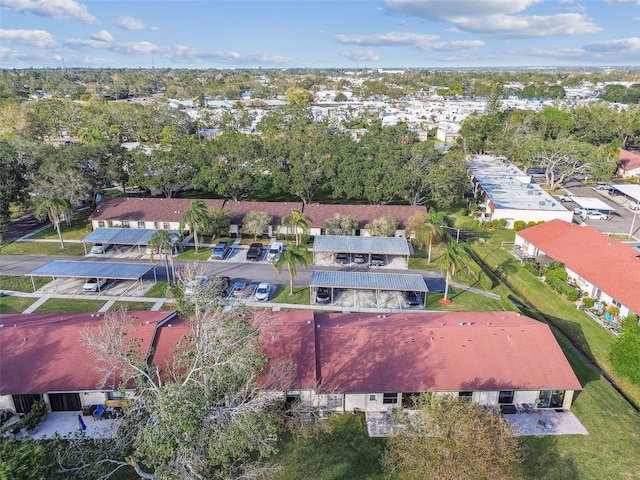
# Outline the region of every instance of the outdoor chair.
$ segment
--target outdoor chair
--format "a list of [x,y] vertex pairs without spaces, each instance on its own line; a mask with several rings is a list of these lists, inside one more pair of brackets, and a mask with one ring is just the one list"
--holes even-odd
[[537,423],[537,428],[542,429],[540,430],[551,431],[553,428],[553,426],[543,420],[539,419]]
[[92,415],[94,419],[94,421],[100,419],[102,419],[102,417],[105,411],[104,406],[105,405],[99,404],[93,412]]

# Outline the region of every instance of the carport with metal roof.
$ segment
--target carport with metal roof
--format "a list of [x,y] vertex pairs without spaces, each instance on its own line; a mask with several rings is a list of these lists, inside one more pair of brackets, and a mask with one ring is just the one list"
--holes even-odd
[[[405,292],[419,292],[423,295],[423,305],[426,305],[426,296],[429,290],[423,277],[418,274],[403,274],[335,271],[312,271],[310,283],[310,287],[312,294],[314,289],[321,288],[328,288],[331,292],[331,304],[333,304],[335,289],[375,291],[376,297],[376,307],[380,306],[379,297],[380,291]],[[354,307],[356,306],[354,295]]]
[[27,273],[31,278],[34,291],[36,290],[35,283],[33,280],[33,276],[48,277],[52,277],[57,292],[56,278],[79,278],[83,279],[94,278],[104,278],[108,280],[127,280],[139,282],[142,289],[142,285],[141,278],[149,272],[153,270],[154,282],[157,282],[156,270],[156,266],[152,264],[104,262],[66,261],[57,260],[48,263],[32,271]]
[[615,209],[603,201],[597,198],[589,197],[582,197],[574,196],[570,199],[580,207],[586,210],[598,211],[609,214],[616,211]]
[[[80,241],[84,244],[85,255],[87,252],[86,244],[121,245],[133,247],[136,246],[140,249],[140,247],[146,247],[149,243],[151,239],[159,230],[155,229],[114,228],[98,227]],[[168,232],[177,238],[181,235],[178,231],[172,230]]]
[[372,237],[350,236],[328,235],[318,235],[314,237],[314,243],[312,248],[314,263],[316,262],[316,255],[319,253],[327,253],[334,254],[338,253],[357,254],[364,254],[368,255],[375,254],[398,256],[405,257],[408,266],[408,261],[409,257],[413,252],[405,237]]

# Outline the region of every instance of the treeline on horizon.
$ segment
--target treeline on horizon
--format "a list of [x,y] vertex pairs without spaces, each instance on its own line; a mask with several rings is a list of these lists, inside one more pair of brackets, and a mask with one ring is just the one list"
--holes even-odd
[[312,93],[322,90],[350,91],[360,99],[380,98],[401,99],[409,95],[420,97],[426,95],[430,87],[436,87],[438,93],[446,97],[484,97],[496,82],[503,85],[520,84],[523,88],[505,87],[502,95],[524,98],[563,98],[565,88],[588,82],[594,84],[602,82],[626,82],[637,83],[629,87],[617,85],[602,92],[602,98],[608,101],[626,103],[639,103],[640,69],[630,67],[617,69],[584,68],[547,70],[525,69],[407,69],[400,73],[360,69],[289,69],[135,69],[113,68],[4,69],[0,70],[0,103],[21,101],[38,92],[46,92],[55,98],[78,100],[88,100],[95,95],[115,99],[162,94],[168,98],[183,100],[189,99],[240,100],[245,92],[250,92],[251,98],[268,100],[283,96],[290,87],[307,89]]

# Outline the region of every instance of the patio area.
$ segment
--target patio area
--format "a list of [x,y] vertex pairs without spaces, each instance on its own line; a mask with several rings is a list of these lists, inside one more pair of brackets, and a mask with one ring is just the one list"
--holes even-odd
[[[507,421],[515,436],[558,435],[588,435],[588,432],[572,412],[557,412],[553,410],[538,410],[532,413],[525,413],[503,414],[503,418]],[[366,421],[368,433],[370,437],[386,437],[393,433],[393,424],[387,412],[366,412]]]
[[[8,432],[4,435],[17,439],[28,437],[39,439],[52,438],[56,432],[63,437],[71,435],[80,430],[80,425],[78,417],[83,412],[79,411],[77,412],[54,412],[48,413],[44,421],[39,424],[37,432],[29,435],[23,428],[17,435],[11,436]],[[86,426],[85,435],[90,438],[103,439],[111,438],[115,432],[115,420],[111,419],[94,420],[92,416],[81,416]],[[14,421],[18,421],[17,416]]]

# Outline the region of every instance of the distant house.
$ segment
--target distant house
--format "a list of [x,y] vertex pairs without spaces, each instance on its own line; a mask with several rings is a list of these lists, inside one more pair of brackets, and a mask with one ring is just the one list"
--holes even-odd
[[[97,362],[83,342],[82,335],[83,330],[97,326],[104,318],[104,314],[81,314],[0,315],[0,393],[0,407],[19,413],[27,413],[34,402],[43,399],[51,411],[78,411],[84,408],[121,398],[118,389],[122,380],[118,377],[110,377],[105,384],[101,384],[102,375],[96,368]],[[167,311],[128,312],[131,322],[130,336],[140,339],[140,349],[146,356],[150,355],[156,344],[158,327],[175,318],[175,313]],[[135,391],[133,384],[127,387],[127,397],[132,397]]]
[[312,219],[309,232],[312,236],[325,234],[325,222],[336,214],[354,216],[358,222],[357,229],[351,233],[355,235],[370,236],[365,226],[374,220],[383,216],[387,215],[394,219],[398,224],[395,234],[395,236],[402,237],[406,236],[406,228],[408,219],[416,213],[426,213],[426,206],[396,205],[352,205],[330,204],[309,204],[304,207],[304,214]]
[[617,171],[618,175],[624,178],[640,177],[640,153],[628,151],[629,150],[620,149],[619,154],[619,166]]
[[549,221],[555,219],[571,222],[573,218],[573,212],[564,207],[561,202],[546,192],[538,185],[531,182],[531,177],[505,159],[488,155],[477,155],[469,160],[468,165],[474,193],[482,195],[486,209],[482,218],[489,220],[505,220],[507,228],[513,228],[515,221],[534,222]]
[[640,252],[588,226],[580,226],[559,220],[555,220],[516,232],[515,246],[533,257],[544,255],[563,263],[570,279],[588,296],[619,308],[621,317],[640,312]]

